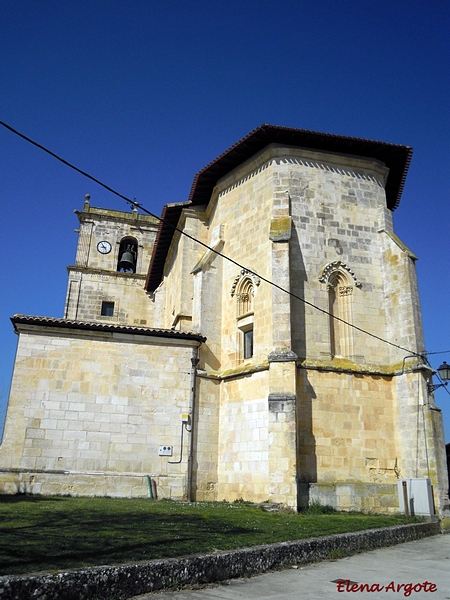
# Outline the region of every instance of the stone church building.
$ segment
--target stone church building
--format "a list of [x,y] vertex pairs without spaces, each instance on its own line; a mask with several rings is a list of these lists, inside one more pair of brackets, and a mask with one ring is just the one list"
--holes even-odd
[[433,373],[419,356],[424,347],[415,269],[416,256],[393,232],[392,213],[399,204],[412,150],[405,146],[262,124],[196,174],[187,202],[166,204],[160,221],[135,209],[125,212],[92,207],[88,195],[79,216],[79,236],[75,263],[68,267],[68,287],[63,319],[18,315],[11,319],[18,336],[18,346],[0,459],[0,492],[9,493],[135,496],[156,495],[173,499],[273,501],[301,509],[314,500],[340,509],[385,512],[399,511],[398,478],[431,478],[437,512],[448,506],[445,451],[441,413],[426,389]]

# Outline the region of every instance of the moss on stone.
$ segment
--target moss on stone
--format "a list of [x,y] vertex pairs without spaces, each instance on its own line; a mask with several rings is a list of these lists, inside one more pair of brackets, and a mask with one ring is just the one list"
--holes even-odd
[[270,240],[289,239],[291,234],[291,216],[285,216],[272,219],[270,227]]
[[[305,359],[299,363],[302,368],[311,368],[319,370],[325,370],[345,372],[355,372],[386,376],[391,376],[397,374],[403,370],[404,366],[402,362],[395,363],[390,365],[375,365],[356,363],[348,359],[335,357],[331,360]],[[417,361],[414,365],[408,364],[408,370],[421,363]]]
[[260,371],[265,370],[269,368],[269,364],[268,359],[257,364],[249,363],[244,363],[234,368],[223,370],[225,371],[211,371],[210,374],[217,377],[221,379],[237,376],[249,374]]

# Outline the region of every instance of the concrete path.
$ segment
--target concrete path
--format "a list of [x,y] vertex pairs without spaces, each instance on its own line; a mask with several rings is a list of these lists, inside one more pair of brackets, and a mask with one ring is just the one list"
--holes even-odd
[[[137,596],[133,600],[311,600],[351,599],[392,600],[407,598],[414,600],[450,600],[450,535],[440,535],[433,537],[373,551],[334,561],[328,561],[257,576],[249,579],[241,579],[233,580],[201,590],[185,590],[177,592],[158,592]],[[360,591],[361,584],[368,584],[373,591]],[[337,580],[351,580],[338,586]]]

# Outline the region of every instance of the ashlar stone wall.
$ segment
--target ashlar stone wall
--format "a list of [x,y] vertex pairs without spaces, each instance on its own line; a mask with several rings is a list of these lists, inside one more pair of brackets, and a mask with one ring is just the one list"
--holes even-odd
[[[183,449],[181,443],[182,414],[190,413],[190,377],[192,351],[199,341],[172,337],[155,337],[149,332],[127,332],[68,329],[59,325],[17,324],[20,336],[5,429],[5,436],[0,451],[0,484],[3,492],[12,493],[25,490],[45,494],[148,496],[147,475],[156,480],[159,496],[181,498],[186,497],[189,434],[185,433]],[[173,445],[173,457],[158,456],[160,445]],[[184,458],[177,464],[168,463],[180,459],[182,449]]]
[[159,325],[166,328],[173,327],[178,330],[192,330],[194,283],[192,271],[204,251],[204,247],[194,241],[191,237],[206,242],[205,229],[202,212],[184,208],[177,228],[186,232],[190,237],[175,232],[167,257],[164,272],[164,277],[161,287],[164,287],[164,295],[158,292],[156,296],[157,302],[163,302],[164,306],[163,313],[163,322]]
[[[382,243],[379,230],[389,225],[390,213],[387,209],[384,186],[388,170],[381,164],[349,157],[328,155],[298,150],[283,149],[279,162],[279,175],[291,196],[293,231],[291,245],[292,290],[313,305],[330,312],[329,288],[332,284],[330,275],[339,270],[343,279],[336,293],[343,296],[337,299],[350,307],[337,315],[384,338],[387,331]],[[311,307],[292,300],[294,349],[300,357],[330,359],[333,354],[329,317]],[[346,345],[339,352],[343,357],[359,363],[389,364],[389,347],[355,330],[340,325],[336,335],[347,338]]]
[[392,378],[388,376],[303,369],[299,369],[298,426],[298,470],[300,482],[339,483],[391,484],[395,485],[401,462],[395,431],[396,420]]
[[262,502],[269,498],[269,475],[268,400],[267,370],[246,378],[241,377],[233,378],[222,383],[222,393],[220,410],[221,428],[220,426],[218,451],[219,461],[219,474],[218,499],[225,499],[229,501],[242,498]]

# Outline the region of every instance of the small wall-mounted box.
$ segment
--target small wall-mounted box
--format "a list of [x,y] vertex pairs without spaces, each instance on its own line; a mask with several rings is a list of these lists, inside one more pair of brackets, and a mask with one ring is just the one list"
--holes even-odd
[[185,423],[189,423],[189,414],[184,414],[180,415],[182,416],[182,422]]
[[430,479],[426,478],[413,478],[409,479],[397,480],[400,512],[406,513],[405,506],[405,500],[408,506],[410,515],[429,516],[435,515],[432,485]]
[[167,456],[171,457],[173,454],[173,446],[167,446],[163,445],[165,446],[159,446],[159,453],[158,451],[159,456]]

